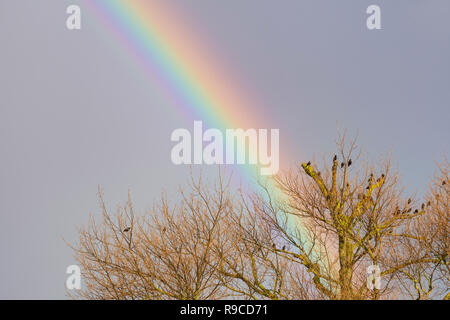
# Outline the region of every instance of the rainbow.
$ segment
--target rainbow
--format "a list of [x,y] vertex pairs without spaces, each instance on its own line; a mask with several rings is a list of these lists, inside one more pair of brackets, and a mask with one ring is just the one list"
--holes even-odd
[[[120,41],[136,59],[150,78],[158,81],[160,87],[177,107],[180,112],[189,120],[202,120],[207,126],[221,129],[232,128],[266,128],[265,123],[258,114],[258,109],[255,104],[256,98],[250,99],[242,89],[237,78],[230,75],[230,68],[217,59],[211,47],[207,45],[207,41],[198,35],[193,33],[189,25],[177,11],[175,6],[170,6],[169,1],[157,0],[84,0],[84,2]],[[255,180],[255,174],[259,172],[255,166],[247,165],[239,165],[240,176],[249,183]],[[272,184],[268,179],[269,187],[276,197],[282,196]],[[294,227],[302,229],[301,223],[294,221]],[[285,151],[280,153],[287,156]]]
[[[95,13],[136,59],[142,68],[152,80],[156,80],[166,95],[186,119],[193,120],[202,120],[207,127],[212,127],[224,130],[228,128],[268,128],[265,121],[258,116],[258,109],[253,101],[257,98],[248,98],[239,85],[238,77],[232,77],[228,71],[232,69],[216,59],[212,47],[204,45],[208,42],[190,31],[189,25],[177,11],[175,6],[169,6],[169,1],[145,0],[85,0],[85,4]],[[243,178],[247,181],[254,181],[258,166],[246,165],[240,165],[239,170]]]

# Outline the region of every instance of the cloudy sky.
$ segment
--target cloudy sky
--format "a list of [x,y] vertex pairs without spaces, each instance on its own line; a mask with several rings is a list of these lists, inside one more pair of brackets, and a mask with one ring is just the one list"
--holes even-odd
[[[170,160],[170,133],[178,127],[193,127],[162,93],[156,81],[140,70],[140,66],[82,1],[75,0],[0,0],[0,227],[0,298],[65,299],[66,266],[76,263],[64,240],[73,243],[77,237],[77,227],[87,222],[89,214],[98,215],[97,185],[103,188],[107,203],[112,210],[126,199],[127,189],[131,190],[136,209],[144,213],[165,189],[170,193],[185,181],[189,170],[184,166],[174,166]],[[435,164],[449,154],[450,74],[450,2],[446,0],[398,0],[394,1],[314,0],[225,0],[172,0],[173,5],[220,56],[219,61],[228,66],[250,96],[264,102],[256,111],[270,119],[270,127],[280,129],[280,145],[289,140],[291,156],[298,161],[333,154],[337,127],[359,134],[359,143],[374,160],[391,152],[407,192],[420,195],[435,170]],[[82,11],[82,30],[69,32],[66,27],[66,7],[78,3]],[[369,31],[366,26],[366,7],[375,3],[381,6],[382,30]],[[280,159],[285,164],[292,160]]]

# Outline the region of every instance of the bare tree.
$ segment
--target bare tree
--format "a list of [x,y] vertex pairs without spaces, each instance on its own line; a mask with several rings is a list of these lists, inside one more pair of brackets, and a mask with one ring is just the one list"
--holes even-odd
[[212,248],[219,245],[225,226],[222,221],[231,209],[231,202],[227,195],[228,181],[224,181],[220,178],[215,188],[203,186],[201,179],[191,181],[189,194],[180,189],[181,200],[180,205],[171,207],[166,197],[162,198],[161,204],[144,216],[136,217],[129,197],[126,205],[119,208],[115,217],[108,213],[100,189],[99,196],[103,219],[99,226],[92,218],[87,227],[80,230],[79,244],[75,247],[76,258],[82,269],[85,289],[80,292],[79,297],[93,299],[217,299],[227,295],[217,276],[218,261]]
[[[258,192],[231,188],[230,177],[224,180],[221,173],[216,183],[212,185],[203,183],[202,178],[191,180],[188,189],[180,189],[178,205],[171,205],[165,196],[153,210],[141,216],[136,216],[130,198],[113,216],[107,211],[100,189],[99,194],[103,220],[98,225],[92,217],[87,227],[80,229],[80,241],[74,248],[77,260],[82,269],[85,286],[78,297],[93,299],[213,299],[230,298],[253,299],[375,299],[406,298],[423,299],[444,297],[448,291],[449,282],[448,247],[448,200],[448,163],[444,163],[431,186],[424,203],[420,204],[412,197],[404,197],[398,174],[387,159],[373,165],[363,159],[354,141],[347,144],[344,136],[337,140],[338,153],[319,164],[309,161],[268,181],[260,181]],[[379,271],[382,282],[379,288],[375,277],[369,278],[368,267]]]
[[399,272],[397,276],[403,292],[406,297],[417,299],[422,299],[439,298],[444,297],[448,299],[450,286],[450,273],[448,257],[449,251],[449,240],[448,235],[450,231],[449,220],[449,195],[450,189],[448,185],[449,177],[449,164],[446,160],[439,168],[438,172],[435,176],[429,188],[425,202],[421,204],[421,208],[426,214],[412,221],[405,226],[400,242],[401,251],[404,255],[418,259],[422,258],[425,262],[421,263],[408,265]]
[[[266,205],[260,206],[255,212],[263,216],[275,234],[289,245],[290,250],[278,250],[282,256],[304,266],[309,273],[317,291],[323,298],[334,299],[374,299],[394,297],[402,297],[394,279],[412,266],[441,263],[442,256],[414,253],[405,249],[404,243],[410,239],[408,232],[410,226],[420,224],[421,217],[425,216],[427,211],[425,206],[416,207],[413,198],[403,199],[398,173],[393,170],[389,160],[382,162],[376,167],[360,161],[361,155],[356,152],[356,145],[353,140],[346,149],[345,136],[337,140],[339,155],[333,155],[330,166],[324,165],[320,170],[318,165],[311,162],[304,163],[296,170],[277,176],[276,181],[283,196],[278,206]],[[369,290],[367,283],[367,267],[372,265],[380,269],[380,275],[384,282],[382,287]],[[448,217],[448,207],[444,207],[442,216]],[[270,190],[266,189],[269,197],[275,202]],[[291,228],[292,223],[302,227]]]

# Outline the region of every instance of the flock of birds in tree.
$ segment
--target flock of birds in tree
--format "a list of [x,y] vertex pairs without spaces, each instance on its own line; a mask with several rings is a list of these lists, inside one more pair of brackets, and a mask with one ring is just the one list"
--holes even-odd
[[[366,188],[366,190],[370,190],[370,189],[374,182],[374,177],[373,173],[371,173],[368,179],[368,184],[369,184]],[[352,164],[352,159],[350,159],[346,162],[341,162],[340,167],[344,169],[344,166],[350,167]],[[422,213],[425,209],[425,206],[429,207],[430,205],[431,207],[431,201],[427,201],[426,206],[425,203],[421,203],[421,209]],[[380,178],[376,178],[376,183],[379,183],[382,179],[386,178],[384,174],[381,174]],[[403,210],[403,213],[409,213],[414,209],[410,208],[406,208],[408,209]],[[397,208],[394,213],[396,215],[400,214],[402,212],[397,206]],[[333,163],[337,162],[337,155],[334,155],[333,159]],[[443,180],[441,184],[441,186],[445,186],[447,181]],[[407,203],[407,207],[411,204],[412,200],[408,199]],[[414,214],[418,214],[419,213],[419,209],[415,209]],[[311,161],[308,161],[306,165],[311,167]],[[318,170],[317,175],[321,175],[320,170],[319,172]],[[438,199],[440,195],[436,195],[437,200]],[[349,187],[348,183],[347,182],[347,187]]]

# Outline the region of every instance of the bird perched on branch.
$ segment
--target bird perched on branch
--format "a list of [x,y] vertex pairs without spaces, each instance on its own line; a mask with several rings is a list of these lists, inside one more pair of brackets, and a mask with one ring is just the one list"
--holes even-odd
[[307,163],[307,166],[310,166],[311,164],[311,162],[309,160]]
[[132,229],[130,227],[126,227],[123,231],[124,232],[128,232]]
[[344,166],[344,162],[341,163],[341,168],[345,167]]
[[334,155],[333,160],[333,162],[337,161],[337,155]]
[[350,167],[352,163],[352,161],[350,158],[348,162],[348,167]]

